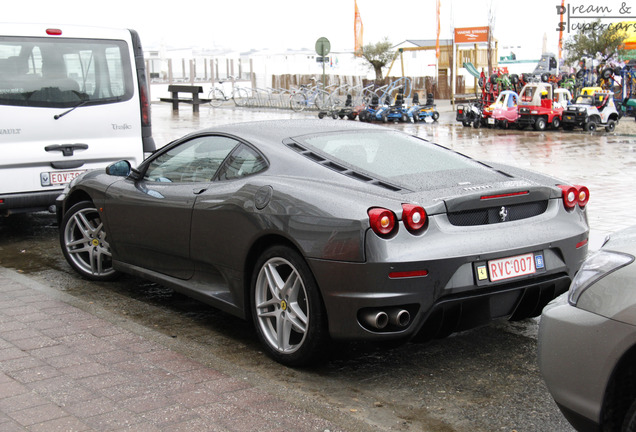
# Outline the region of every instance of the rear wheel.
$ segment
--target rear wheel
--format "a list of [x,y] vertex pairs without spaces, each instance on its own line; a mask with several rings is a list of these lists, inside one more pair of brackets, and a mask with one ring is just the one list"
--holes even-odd
[[613,120],[609,120],[605,128],[606,131],[608,132],[612,132],[615,130],[616,122]]
[[552,122],[552,128],[556,130],[557,129],[560,127],[560,121],[558,117],[554,117],[553,121]]
[[98,281],[105,281],[115,279],[119,274],[112,266],[112,258],[106,232],[103,225],[99,212],[91,202],[83,201],[71,207],[64,215],[60,229],[60,241],[63,254],[70,265],[85,278]]
[[437,121],[439,118],[439,112],[435,111],[434,111],[432,115],[432,117],[433,121]]
[[636,400],[634,400],[631,405],[625,417],[621,430],[621,432],[636,432]]
[[257,333],[268,354],[280,363],[290,366],[298,366],[310,363],[319,359],[327,339],[326,315],[316,282],[307,264],[299,253],[287,246],[273,246],[265,251],[259,258],[256,264],[251,283],[251,310]]

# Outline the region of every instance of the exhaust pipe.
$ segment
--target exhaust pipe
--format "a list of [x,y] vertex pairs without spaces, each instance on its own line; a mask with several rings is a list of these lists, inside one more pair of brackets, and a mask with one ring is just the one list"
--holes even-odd
[[405,327],[409,325],[411,319],[410,314],[407,310],[403,309],[396,309],[398,308],[389,310],[389,322],[393,325],[399,327]]
[[369,310],[362,314],[361,319],[367,324],[372,327],[376,329],[382,329],[386,327],[389,322],[389,318],[388,314],[383,311],[375,310]]

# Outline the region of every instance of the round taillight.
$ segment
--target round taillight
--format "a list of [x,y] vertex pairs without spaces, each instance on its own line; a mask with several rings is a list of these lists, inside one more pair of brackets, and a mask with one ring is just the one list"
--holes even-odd
[[420,206],[412,204],[403,204],[402,206],[403,210],[402,219],[406,227],[410,231],[417,231],[423,228],[426,222],[427,217],[424,209]]
[[569,210],[573,209],[577,205],[579,192],[575,187],[571,186],[566,186],[560,185],[562,192],[562,196],[565,208]]
[[576,187],[578,191],[577,195],[578,205],[582,208],[584,208],[589,200],[589,190],[587,187],[578,185]]
[[396,227],[396,218],[393,212],[387,209],[381,208],[373,208],[368,210],[370,226],[375,233],[381,236],[387,236],[391,234]]

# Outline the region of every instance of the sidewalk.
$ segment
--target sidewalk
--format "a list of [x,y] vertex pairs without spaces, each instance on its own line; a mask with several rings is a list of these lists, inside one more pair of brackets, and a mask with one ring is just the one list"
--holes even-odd
[[201,364],[107,320],[72,305],[77,299],[52,289],[16,272],[0,267],[0,428],[3,432],[22,431],[171,431],[252,432],[256,431],[333,432],[340,430],[332,423],[297,407],[252,385],[245,379],[236,378]]

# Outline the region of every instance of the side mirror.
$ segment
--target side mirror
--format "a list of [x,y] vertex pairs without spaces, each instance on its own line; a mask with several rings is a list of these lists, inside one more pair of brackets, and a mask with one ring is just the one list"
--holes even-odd
[[128,177],[131,172],[131,163],[126,160],[120,160],[122,161],[114,162],[105,168],[106,174],[115,176],[124,177]]

